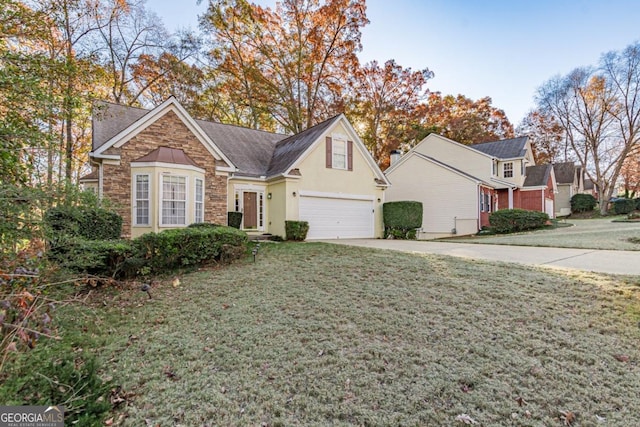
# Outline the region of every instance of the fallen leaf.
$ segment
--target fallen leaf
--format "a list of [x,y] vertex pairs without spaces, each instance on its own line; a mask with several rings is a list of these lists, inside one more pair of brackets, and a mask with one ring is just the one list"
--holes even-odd
[[172,283],[172,286],[175,288],[179,286],[180,285],[180,281],[179,278],[175,278]]
[[627,355],[619,354],[615,355],[614,354],[614,358],[619,361],[621,362],[625,362],[625,363],[629,361],[630,359],[631,358]]
[[518,404],[521,407],[527,404],[527,402],[520,396],[518,396],[515,400]]
[[573,426],[576,420],[576,414],[570,411],[563,411],[565,412],[560,412],[560,418],[563,422],[565,426]]
[[12,342],[8,344],[6,348],[7,351],[11,351],[13,352],[17,351],[17,347],[15,342]]
[[114,421],[113,418],[109,418],[111,419],[106,420],[104,424],[106,426],[112,426]]
[[456,417],[456,421],[458,421],[467,425],[476,425],[477,423],[475,420],[468,415],[466,414],[461,414]]

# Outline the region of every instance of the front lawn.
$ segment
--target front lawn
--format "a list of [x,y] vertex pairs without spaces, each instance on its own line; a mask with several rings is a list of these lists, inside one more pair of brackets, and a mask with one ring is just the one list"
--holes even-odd
[[553,247],[613,250],[625,250],[640,251],[640,246],[637,242],[640,237],[640,222],[614,222],[615,218],[607,217],[596,219],[571,219],[561,220],[558,227],[527,232],[501,235],[475,236],[463,236],[450,239],[441,239],[467,243],[498,244],[507,245]]
[[626,426],[635,424],[640,410],[640,327],[640,279],[537,269],[529,267],[316,243],[263,244],[255,264],[249,259],[221,269],[202,270],[182,277],[177,287],[169,279],[151,287],[152,300],[135,285],[124,289],[94,290],[89,297],[90,307],[67,306],[59,315],[64,329],[81,329],[91,343],[75,351],[96,353],[124,400],[112,415],[115,425],[189,426],[462,425],[473,421],[485,426],[584,425]]

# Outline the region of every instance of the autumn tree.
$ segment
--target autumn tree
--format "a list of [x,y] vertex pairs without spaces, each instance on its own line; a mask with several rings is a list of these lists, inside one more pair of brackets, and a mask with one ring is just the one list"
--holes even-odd
[[427,97],[426,82],[433,77],[433,72],[427,69],[413,71],[409,68],[403,68],[393,60],[389,60],[382,66],[375,60],[358,69],[354,74],[352,84],[353,94],[348,107],[348,116],[358,130],[363,141],[378,163],[383,168],[389,167],[389,155],[391,151],[402,146],[409,147],[417,140],[419,118],[418,113],[420,104]]
[[31,158],[49,145],[49,135],[44,127],[50,113],[53,101],[46,84],[47,79],[55,72],[54,64],[49,60],[46,50],[39,41],[46,36],[47,28],[42,24],[47,17],[18,1],[10,0],[0,0],[0,141],[2,149],[0,153],[0,185],[24,183],[28,181],[33,170]]
[[256,127],[276,127],[289,132],[298,133],[342,110],[344,83],[358,65],[356,54],[361,48],[361,28],[367,24],[365,0],[285,0],[277,3],[275,9],[261,7],[245,0],[212,0],[202,23],[211,38],[210,56],[220,92],[227,96],[216,105],[234,105],[243,110],[237,116],[240,124]]
[[429,95],[427,102],[422,108],[421,114],[423,126],[431,131],[463,144],[471,144],[499,140],[514,137],[514,130],[504,111],[491,105],[493,100],[488,96],[475,101],[460,94],[456,96],[450,95],[443,96],[437,91]]
[[[627,157],[637,150],[640,137],[640,44],[636,43],[619,52],[609,52],[603,56],[598,67],[589,67],[577,68],[567,75],[554,77],[539,88],[537,99],[539,106],[559,121],[565,132],[568,142],[591,180],[598,184],[599,200],[608,200],[613,194]],[[601,213],[606,213],[607,203],[600,203]]]
[[621,170],[620,178],[625,197],[633,198],[638,196],[640,193],[640,149],[637,149],[628,155]]
[[552,116],[547,115],[543,111],[533,110],[528,113],[516,130],[516,134],[520,136],[528,136],[532,147],[534,158],[537,164],[541,164],[566,161],[570,160],[564,136],[564,130],[560,123]]

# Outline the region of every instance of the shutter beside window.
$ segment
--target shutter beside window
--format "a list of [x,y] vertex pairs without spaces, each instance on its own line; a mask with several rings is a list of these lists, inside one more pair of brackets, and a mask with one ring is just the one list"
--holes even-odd
[[328,136],[326,138],[326,167],[328,168],[332,168],[332,138]]
[[353,169],[353,141],[347,141],[347,169],[350,171],[354,170]]

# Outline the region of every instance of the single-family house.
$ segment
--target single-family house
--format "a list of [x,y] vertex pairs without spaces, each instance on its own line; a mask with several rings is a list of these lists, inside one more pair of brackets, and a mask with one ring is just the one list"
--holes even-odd
[[85,186],[94,187],[101,197],[107,197],[120,207],[124,236],[132,237],[201,222],[227,224],[227,211],[243,212],[241,228],[252,234],[285,235],[285,220],[303,220],[309,222],[308,239],[341,238],[373,238],[382,235],[382,207],[388,182],[344,115],[338,115],[296,135],[285,135],[195,119],[172,97],[153,109],[147,110],[103,102],[96,105],[93,120],[93,145],[89,157],[95,170],[80,180]]
[[418,238],[435,238],[458,234],[473,234],[489,224],[489,214],[497,209],[520,208],[545,212],[554,217],[554,197],[557,190],[553,168],[549,165],[536,166],[528,138],[523,137],[471,145],[465,145],[436,134],[430,134],[408,152],[395,161],[385,172],[392,186],[387,190],[386,201],[415,200],[423,202],[423,226],[418,234]]
[[574,164],[574,162],[563,162],[553,164],[554,173],[556,178],[558,191],[555,198],[555,213],[556,217],[561,217],[571,215],[571,198],[576,194],[580,193],[583,181],[581,171],[582,169]]

